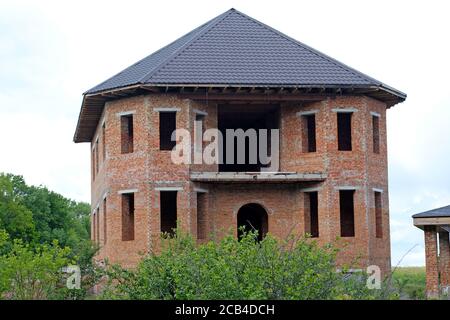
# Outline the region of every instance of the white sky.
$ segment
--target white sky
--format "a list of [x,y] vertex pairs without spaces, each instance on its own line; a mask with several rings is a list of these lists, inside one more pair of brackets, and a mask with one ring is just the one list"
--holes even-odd
[[233,7],[351,66],[407,93],[407,101],[388,111],[388,135],[392,258],[394,266],[408,250],[417,245],[402,261],[402,265],[422,265],[424,261],[422,232],[412,226],[411,214],[450,204],[450,143],[450,93],[448,89],[450,70],[449,17],[450,2],[446,1],[277,1],[248,0],[244,1],[131,1],[0,1],[0,171],[23,175],[28,183],[41,184],[76,200],[90,201],[89,162],[89,144],[73,144],[72,140],[83,92],[140,59],[217,15]]

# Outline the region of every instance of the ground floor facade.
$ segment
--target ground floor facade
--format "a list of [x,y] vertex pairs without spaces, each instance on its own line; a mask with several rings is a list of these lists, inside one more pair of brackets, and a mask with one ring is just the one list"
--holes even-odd
[[163,182],[143,183],[126,187],[119,186],[109,189],[92,214],[92,237],[101,247],[96,259],[100,261],[107,259],[113,263],[119,263],[126,267],[134,267],[145,253],[159,252],[161,232],[169,232],[177,226],[193,235],[199,244],[218,239],[229,233],[238,237],[241,226],[258,231],[260,239],[269,233],[278,239],[309,234],[312,239],[322,245],[332,243],[341,248],[338,258],[338,264],[356,268],[364,268],[370,265],[378,265],[384,274],[390,270],[389,215],[387,205],[387,193],[367,185],[338,185],[327,181],[263,182],[235,182],[214,181],[209,180],[204,182]]

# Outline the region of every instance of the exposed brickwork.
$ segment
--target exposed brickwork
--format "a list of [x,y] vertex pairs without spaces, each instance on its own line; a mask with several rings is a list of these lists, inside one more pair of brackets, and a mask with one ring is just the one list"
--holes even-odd
[[[339,264],[349,264],[356,260],[358,266],[364,267],[371,264],[379,265],[384,272],[390,269],[389,209],[387,178],[386,107],[384,103],[362,96],[332,98],[316,103],[285,103],[280,105],[280,171],[304,173],[311,172],[323,172],[329,176],[322,183],[284,184],[205,184],[190,182],[189,173],[196,171],[217,171],[217,165],[194,164],[190,165],[174,165],[171,160],[170,151],[159,151],[159,116],[156,108],[178,108],[176,115],[176,127],[188,129],[194,138],[194,123],[196,112],[207,112],[204,121],[205,129],[217,127],[217,104],[212,102],[204,103],[181,99],[174,95],[161,95],[151,94],[107,102],[93,142],[103,133],[102,123],[104,119],[105,137],[100,137],[99,142],[106,141],[106,159],[98,159],[99,170],[92,182],[92,209],[99,207],[103,218],[102,200],[106,195],[107,221],[107,232],[103,230],[105,223],[99,223],[101,249],[96,259],[108,258],[112,262],[118,262],[125,266],[134,266],[140,258],[140,254],[152,251],[158,251],[160,230],[160,188],[177,188],[177,213],[180,227],[197,236],[197,189],[205,191],[200,209],[205,219],[200,233],[219,238],[227,232],[237,233],[237,213],[242,206],[249,203],[261,204],[268,212],[268,232],[283,239],[291,232],[299,235],[305,233],[305,188],[318,190],[318,205],[319,243],[335,242],[340,233],[339,189],[344,188],[354,188],[355,237],[341,239],[337,242],[343,249],[338,258]],[[133,241],[122,241],[121,212],[122,203],[119,191],[132,190],[135,194],[135,232]],[[338,151],[337,140],[337,109],[354,109],[352,117],[352,151]],[[305,152],[304,127],[297,112],[316,111],[316,152]],[[133,153],[122,154],[121,120],[119,113],[133,112]],[[375,198],[373,188],[381,190],[383,237],[376,238]],[[379,154],[373,153],[372,118],[371,112],[379,113]],[[103,242],[106,233],[107,243]]]
[[436,226],[426,226],[424,231],[425,239],[425,245],[426,267],[426,283],[427,297],[432,298],[439,296],[439,275],[438,256],[437,237]]
[[440,278],[440,282],[441,288],[450,287],[450,251],[449,236],[449,232],[443,230],[439,232],[439,258]]

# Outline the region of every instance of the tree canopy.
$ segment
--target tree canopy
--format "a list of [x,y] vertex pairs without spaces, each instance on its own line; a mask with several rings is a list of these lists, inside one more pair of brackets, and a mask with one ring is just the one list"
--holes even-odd
[[80,252],[86,245],[90,238],[90,224],[89,220],[90,206],[86,203],[73,201],[55,192],[49,190],[43,186],[31,186],[26,184],[22,176],[0,173],[0,229],[3,229],[9,236],[9,240],[21,239],[23,242],[33,244],[51,244],[56,239],[61,247],[70,247],[75,254]]
[[[73,201],[42,186],[31,186],[26,184],[22,176],[0,173],[0,298],[15,299],[71,299],[84,298],[92,284],[98,279],[92,258],[97,250],[90,239],[90,206],[86,203]],[[64,283],[65,276],[62,269],[70,264],[76,264],[80,269],[83,276],[83,287],[76,290],[68,290]]]

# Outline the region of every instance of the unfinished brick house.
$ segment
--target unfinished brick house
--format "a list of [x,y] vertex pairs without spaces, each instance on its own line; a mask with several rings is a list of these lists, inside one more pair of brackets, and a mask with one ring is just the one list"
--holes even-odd
[[450,223],[450,206],[444,207],[424,212],[413,215],[413,219],[414,225],[424,231],[425,243],[426,273],[426,286],[427,296],[431,298],[437,298],[441,293],[450,295],[450,245],[449,241]]
[[[299,235],[309,233],[320,243],[335,242],[339,236],[343,250],[338,258],[338,263],[351,263],[357,257],[359,266],[378,265],[384,272],[390,268],[390,253],[386,137],[386,110],[406,99],[405,94],[357,71],[287,36],[232,8],[88,91],[84,95],[74,141],[92,143],[92,237],[101,247],[97,258],[132,266],[138,262],[142,253],[158,250],[161,232],[171,231],[176,225],[194,235],[200,243],[233,231],[237,236],[239,226],[251,224],[263,237],[267,232],[281,239],[291,233]],[[204,129],[251,128],[279,129],[279,172],[262,172],[263,164],[174,164],[171,160],[171,151],[175,143],[170,137],[174,129],[185,128],[194,135],[194,121],[202,121]]]

